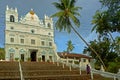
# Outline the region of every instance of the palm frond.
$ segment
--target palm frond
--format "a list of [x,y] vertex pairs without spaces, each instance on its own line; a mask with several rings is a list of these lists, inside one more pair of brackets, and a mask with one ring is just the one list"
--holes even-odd
[[75,5],[76,0],[71,0],[70,2],[70,6],[72,7],[76,6]]
[[70,0],[63,0],[64,2],[64,4],[65,8],[69,8]]
[[55,3],[51,3],[59,10],[64,10],[64,6],[60,3],[54,2]]
[[81,7],[73,7],[72,6],[71,11],[77,11],[83,8]]
[[66,29],[69,34],[71,31],[72,24],[71,23],[69,18],[67,18],[66,22],[67,20],[67,28]]
[[58,12],[52,15],[51,17],[59,17],[65,14],[63,13],[65,12],[61,11],[59,12]]
[[79,27],[80,26],[80,22],[78,18],[77,20],[77,17],[70,13],[69,12],[69,16],[76,26]]

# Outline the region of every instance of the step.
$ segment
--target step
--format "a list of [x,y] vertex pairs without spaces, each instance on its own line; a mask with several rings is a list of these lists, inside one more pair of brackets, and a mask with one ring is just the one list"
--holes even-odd
[[23,74],[25,76],[33,76],[46,75],[75,75],[79,74],[79,71],[74,71],[64,70],[60,71],[62,70],[37,70],[31,71],[33,70],[29,71],[24,71]]
[[43,76],[29,76],[25,77],[24,76],[25,80],[89,80],[90,79],[90,75],[47,75]]

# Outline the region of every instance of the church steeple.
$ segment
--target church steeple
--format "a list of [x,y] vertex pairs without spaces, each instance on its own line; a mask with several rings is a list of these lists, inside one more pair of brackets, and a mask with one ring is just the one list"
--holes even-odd
[[44,21],[46,23],[44,23],[47,28],[53,29],[53,23],[52,18],[48,17],[45,13],[45,15],[44,18],[45,16]]
[[9,8],[7,4],[6,9],[6,21],[13,22],[18,22],[18,15],[17,8],[13,9],[14,8]]
[[9,10],[8,4],[6,7],[6,10]]

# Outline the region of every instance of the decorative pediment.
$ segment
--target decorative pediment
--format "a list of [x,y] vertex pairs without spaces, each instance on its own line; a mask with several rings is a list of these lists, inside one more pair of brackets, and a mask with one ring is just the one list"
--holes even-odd
[[12,47],[11,49],[10,47],[9,52],[14,53],[15,51]]

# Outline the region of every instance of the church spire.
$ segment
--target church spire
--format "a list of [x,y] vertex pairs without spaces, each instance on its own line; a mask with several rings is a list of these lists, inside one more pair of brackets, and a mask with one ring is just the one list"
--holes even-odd
[[15,12],[17,12],[17,8],[15,8]]
[[8,4],[6,7],[6,10],[9,10]]

